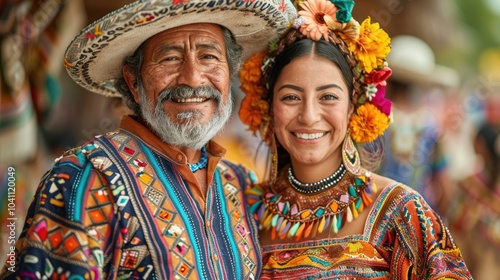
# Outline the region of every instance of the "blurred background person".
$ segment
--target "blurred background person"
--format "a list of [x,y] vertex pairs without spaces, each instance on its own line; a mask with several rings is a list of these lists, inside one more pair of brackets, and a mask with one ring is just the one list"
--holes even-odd
[[[50,154],[50,150],[44,130],[44,124],[49,121],[52,111],[61,101],[62,83],[60,79],[63,67],[61,58],[66,46],[85,21],[81,0],[64,1],[46,0],[34,1],[8,0],[0,2],[0,200],[0,262],[5,259],[10,250],[11,240],[20,234],[29,202],[32,198],[40,176],[46,171],[53,158]],[[63,127],[59,127],[61,134],[67,133]],[[16,226],[6,227],[14,221]]]
[[477,279],[500,279],[500,178],[500,125],[486,122],[479,126],[474,141],[474,147],[477,154],[475,173],[458,182],[459,188],[456,195],[456,200],[449,220],[452,233],[457,243],[462,245],[461,249],[472,275]]
[[483,52],[479,60],[480,75],[479,80],[479,85],[471,96],[475,101],[475,110],[470,112],[464,119],[473,121],[473,133],[470,138],[475,155],[468,160],[472,163],[470,174],[457,180],[456,192],[448,214],[449,218],[450,229],[456,241],[459,245],[470,270],[476,280],[489,279],[500,279],[500,110],[500,49],[491,49]]
[[422,40],[416,37],[408,35],[401,35],[394,38],[391,43],[392,49],[387,59],[393,70],[392,76],[387,80],[387,97],[393,101],[393,122],[384,136],[384,156],[380,168],[381,174],[394,179],[414,188],[428,201],[432,208],[442,215],[446,211],[452,192],[452,183],[447,171],[448,162],[441,146],[440,132],[437,120],[438,116],[430,105],[426,103],[426,99],[432,92],[441,93],[443,88],[456,88],[459,83],[458,73],[451,68],[436,64],[433,50]]

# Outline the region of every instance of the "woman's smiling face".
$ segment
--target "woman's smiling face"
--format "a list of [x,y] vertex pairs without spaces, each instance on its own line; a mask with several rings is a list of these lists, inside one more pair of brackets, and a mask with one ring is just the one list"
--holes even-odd
[[296,58],[283,68],[274,86],[273,103],[274,126],[277,139],[290,155],[293,167],[297,167],[303,164],[310,165],[320,165],[326,163],[338,166],[341,160],[341,145],[347,131],[349,118],[353,110],[350,100],[348,90],[339,67],[328,59],[312,54]]

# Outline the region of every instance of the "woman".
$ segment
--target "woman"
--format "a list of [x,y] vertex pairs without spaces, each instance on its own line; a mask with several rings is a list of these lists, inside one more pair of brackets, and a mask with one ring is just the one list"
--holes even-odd
[[[248,191],[248,202],[261,228],[260,234],[264,265],[262,279],[415,279],[434,278],[471,279],[460,253],[439,216],[431,209],[421,196],[410,188],[392,180],[370,172],[362,164],[355,143],[369,143],[381,135],[390,123],[391,102],[384,98],[385,81],[391,72],[385,60],[390,48],[388,35],[369,19],[360,24],[350,17],[353,1],[306,0],[299,4],[299,18],[294,21],[293,27],[279,42],[270,44],[270,52],[255,54],[243,67],[240,78],[245,96],[240,109],[240,118],[271,147],[271,167],[270,180]],[[374,163],[375,149],[363,163]]]

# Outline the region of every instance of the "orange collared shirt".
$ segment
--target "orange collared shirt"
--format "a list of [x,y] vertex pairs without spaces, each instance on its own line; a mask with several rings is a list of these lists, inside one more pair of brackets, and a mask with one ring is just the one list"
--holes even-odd
[[[177,167],[182,175],[192,188],[191,189],[194,197],[199,204],[201,209],[205,209],[206,196],[207,186],[201,186],[188,165],[187,157],[184,153],[172,146],[164,142],[142,123],[130,116],[124,116],[121,121],[120,128],[126,130],[131,133],[142,139],[148,147],[164,155],[177,165]],[[214,141],[210,141],[207,145],[208,158],[206,183],[212,182],[215,169],[217,165],[226,153],[226,149],[225,149]]]

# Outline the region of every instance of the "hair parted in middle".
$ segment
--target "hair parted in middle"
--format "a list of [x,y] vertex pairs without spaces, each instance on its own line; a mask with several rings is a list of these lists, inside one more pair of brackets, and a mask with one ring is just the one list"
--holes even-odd
[[299,16],[288,30],[279,40],[270,42],[268,51],[255,54],[244,63],[240,73],[241,89],[246,95],[242,102],[239,115],[243,123],[248,125],[255,136],[258,131],[262,140],[269,145],[273,142],[272,115],[272,98],[274,83],[280,74],[282,69],[294,58],[310,53],[313,48],[315,54],[326,58],[335,63],[341,71],[350,92],[350,98],[355,110],[349,122],[349,132],[356,143],[367,143],[373,141],[382,135],[392,121],[392,104],[385,96],[386,81],[392,72],[386,60],[388,54],[390,50],[390,38],[378,23],[372,23],[369,17],[360,24],[350,15],[355,2],[351,0],[299,0],[294,3],[297,7]]

